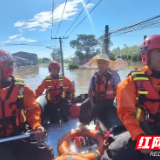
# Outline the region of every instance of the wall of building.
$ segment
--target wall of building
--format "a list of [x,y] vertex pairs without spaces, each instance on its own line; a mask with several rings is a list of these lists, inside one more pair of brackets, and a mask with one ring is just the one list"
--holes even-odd
[[11,55],[16,56],[24,58],[29,60],[34,61],[35,64],[38,64],[38,58],[37,54],[35,54],[24,52],[18,52]]

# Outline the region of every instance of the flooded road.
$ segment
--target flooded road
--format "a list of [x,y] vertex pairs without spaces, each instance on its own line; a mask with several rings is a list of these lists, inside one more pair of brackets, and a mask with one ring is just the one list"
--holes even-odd
[[[38,66],[29,66],[27,67],[15,68],[14,75],[22,77],[27,85],[34,90],[38,87],[45,78],[45,77],[49,75],[47,64],[41,64]],[[91,77],[97,71],[95,70],[88,69],[83,69],[69,70],[65,68],[65,76],[66,76],[71,80],[75,82],[76,90],[76,95],[82,94],[87,92]],[[137,63],[130,62],[128,66],[124,69],[119,71],[118,72],[120,76],[121,80],[125,79],[127,75],[128,75],[130,71],[135,69],[136,68],[140,68],[142,67],[142,63],[140,62],[135,62]]]

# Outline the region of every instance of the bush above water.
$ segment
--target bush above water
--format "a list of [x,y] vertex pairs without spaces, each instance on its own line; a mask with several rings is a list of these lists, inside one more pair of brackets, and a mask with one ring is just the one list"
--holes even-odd
[[78,64],[74,63],[76,62],[71,62],[71,64],[70,62],[68,66],[69,68],[70,69],[78,69],[79,68]]

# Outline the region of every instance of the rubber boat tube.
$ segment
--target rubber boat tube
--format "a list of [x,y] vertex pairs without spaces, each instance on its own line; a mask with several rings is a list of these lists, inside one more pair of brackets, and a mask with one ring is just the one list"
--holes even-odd
[[104,137],[101,133],[95,130],[91,130],[85,129],[81,132],[78,132],[74,130],[72,130],[64,135],[62,137],[59,141],[58,144],[57,149],[58,147],[58,151],[60,155],[67,154],[69,152],[70,152],[69,146],[69,142],[75,138],[73,137],[80,136],[86,136],[90,137],[94,139],[98,142],[98,149],[95,150],[88,153],[83,154],[84,156],[85,157],[91,160],[96,160],[102,156],[104,151],[103,147]]
[[47,104],[47,102],[45,94],[43,94],[37,98],[37,102],[39,106],[41,109],[41,115],[42,125],[44,123],[45,119],[45,114],[44,116],[45,112],[44,114],[44,109]]
[[89,160],[89,159],[83,156],[75,155],[70,154],[68,155],[63,155],[54,159],[55,160]]
[[46,106],[47,102],[45,94],[43,94],[37,98],[37,102],[40,107],[42,112],[44,112],[44,107]]

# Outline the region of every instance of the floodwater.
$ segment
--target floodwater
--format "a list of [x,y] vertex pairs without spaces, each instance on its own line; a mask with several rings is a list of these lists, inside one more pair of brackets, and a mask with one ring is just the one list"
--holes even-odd
[[[45,77],[49,75],[47,64],[41,64],[38,66],[26,66],[28,67],[15,68],[14,74],[15,76],[19,76],[23,78],[25,82],[31,89],[35,90],[41,83],[45,78]],[[65,69],[65,76],[69,78],[70,80],[75,82],[76,91],[76,95],[82,94],[87,92],[90,81],[90,80],[92,76],[96,70],[87,69],[83,69],[69,70],[66,68]],[[141,62],[137,62],[133,63],[134,62],[129,62],[128,66],[122,70],[118,71],[119,74],[122,81],[128,75],[130,71],[135,69],[136,68],[140,68],[142,67],[142,63]]]

